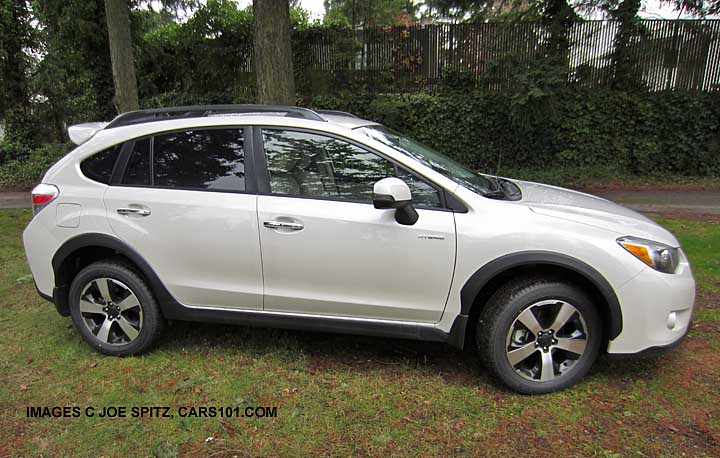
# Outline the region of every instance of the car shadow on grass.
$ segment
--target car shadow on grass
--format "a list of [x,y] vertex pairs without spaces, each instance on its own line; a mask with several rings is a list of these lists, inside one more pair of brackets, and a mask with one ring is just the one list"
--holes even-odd
[[[281,357],[293,364],[302,363],[307,371],[313,374],[325,371],[344,371],[362,374],[380,373],[390,378],[407,375],[410,370],[421,376],[439,376],[446,382],[457,386],[472,387],[487,385],[503,391],[508,390],[493,378],[471,349],[457,350],[444,343],[314,332],[299,331],[230,325],[203,324],[173,321],[157,347],[161,350],[172,352],[180,348],[197,351],[230,350],[255,357]],[[612,358],[602,355],[591,370],[590,376],[620,382],[655,378],[660,368],[657,358]]]

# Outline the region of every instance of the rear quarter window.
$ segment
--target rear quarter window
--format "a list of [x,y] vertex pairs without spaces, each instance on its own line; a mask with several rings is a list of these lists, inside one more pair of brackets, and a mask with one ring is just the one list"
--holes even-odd
[[80,165],[81,171],[85,177],[97,182],[105,184],[109,184],[122,146],[121,144],[115,146],[97,153],[83,160]]

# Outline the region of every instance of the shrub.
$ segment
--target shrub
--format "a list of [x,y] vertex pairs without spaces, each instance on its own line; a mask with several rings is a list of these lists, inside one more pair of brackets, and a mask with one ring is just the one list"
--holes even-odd
[[629,93],[604,89],[579,90],[570,88],[559,93],[521,99],[504,93],[474,93],[439,95],[417,94],[318,96],[311,100],[312,107],[349,111],[403,132],[476,169],[492,172],[501,164],[502,168],[542,169],[552,167],[601,169],[642,176],[720,176],[720,94],[683,92]]
[[40,180],[47,169],[60,159],[70,150],[71,146],[67,144],[47,144],[30,151],[28,155],[22,158],[12,159],[0,165],[0,186],[6,187],[17,186],[28,186],[33,184]]

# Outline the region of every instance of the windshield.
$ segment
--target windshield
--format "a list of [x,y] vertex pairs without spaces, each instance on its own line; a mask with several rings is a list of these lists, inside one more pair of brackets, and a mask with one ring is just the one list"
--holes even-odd
[[411,157],[439,173],[471,190],[481,194],[486,194],[492,190],[493,186],[487,178],[473,172],[456,161],[399,133],[381,126],[368,126],[357,129],[369,137]]

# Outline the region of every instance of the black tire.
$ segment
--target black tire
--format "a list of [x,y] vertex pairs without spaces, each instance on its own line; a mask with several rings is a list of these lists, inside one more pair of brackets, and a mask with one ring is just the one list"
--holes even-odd
[[[555,392],[572,386],[584,377],[598,356],[603,338],[601,317],[592,301],[581,289],[560,280],[536,277],[510,281],[493,294],[481,312],[475,329],[476,341],[481,359],[497,378],[513,390],[526,394],[539,394]],[[542,347],[548,340],[542,340],[524,327],[524,322],[518,317],[531,306],[533,317],[546,317],[545,321],[537,320],[546,339],[549,327],[546,322],[553,321],[553,311],[563,307],[563,302],[571,305],[578,311],[567,322],[569,327],[583,325],[586,330],[584,337],[584,350],[580,356],[574,353],[568,353],[551,343],[545,352]],[[517,349],[530,343],[542,346],[536,350],[528,345],[528,351],[533,353],[514,366],[510,362],[509,349]],[[552,380],[541,381],[542,361],[548,352],[553,363]],[[525,336],[526,340],[514,347],[512,330]],[[554,362],[554,358],[563,359],[563,373]],[[567,327],[552,332],[567,332]],[[551,333],[550,338],[557,337]]]
[[[150,289],[145,281],[130,265],[118,260],[107,260],[94,263],[81,270],[72,281],[69,294],[69,308],[74,325],[86,342],[95,350],[106,355],[121,356],[137,355],[148,350],[158,338],[165,326],[165,321]],[[81,314],[80,305],[82,292],[90,283],[106,277],[116,291],[120,284],[130,290],[135,296],[140,305],[128,312],[142,317],[136,322],[138,334],[131,338],[119,328],[119,324],[109,324],[111,336],[121,336],[115,338],[113,343],[107,343],[99,339],[90,328],[95,321],[88,320],[88,316],[97,317],[97,321],[104,323],[108,315],[104,319],[102,314],[95,315]],[[129,342],[124,343],[123,338]]]

